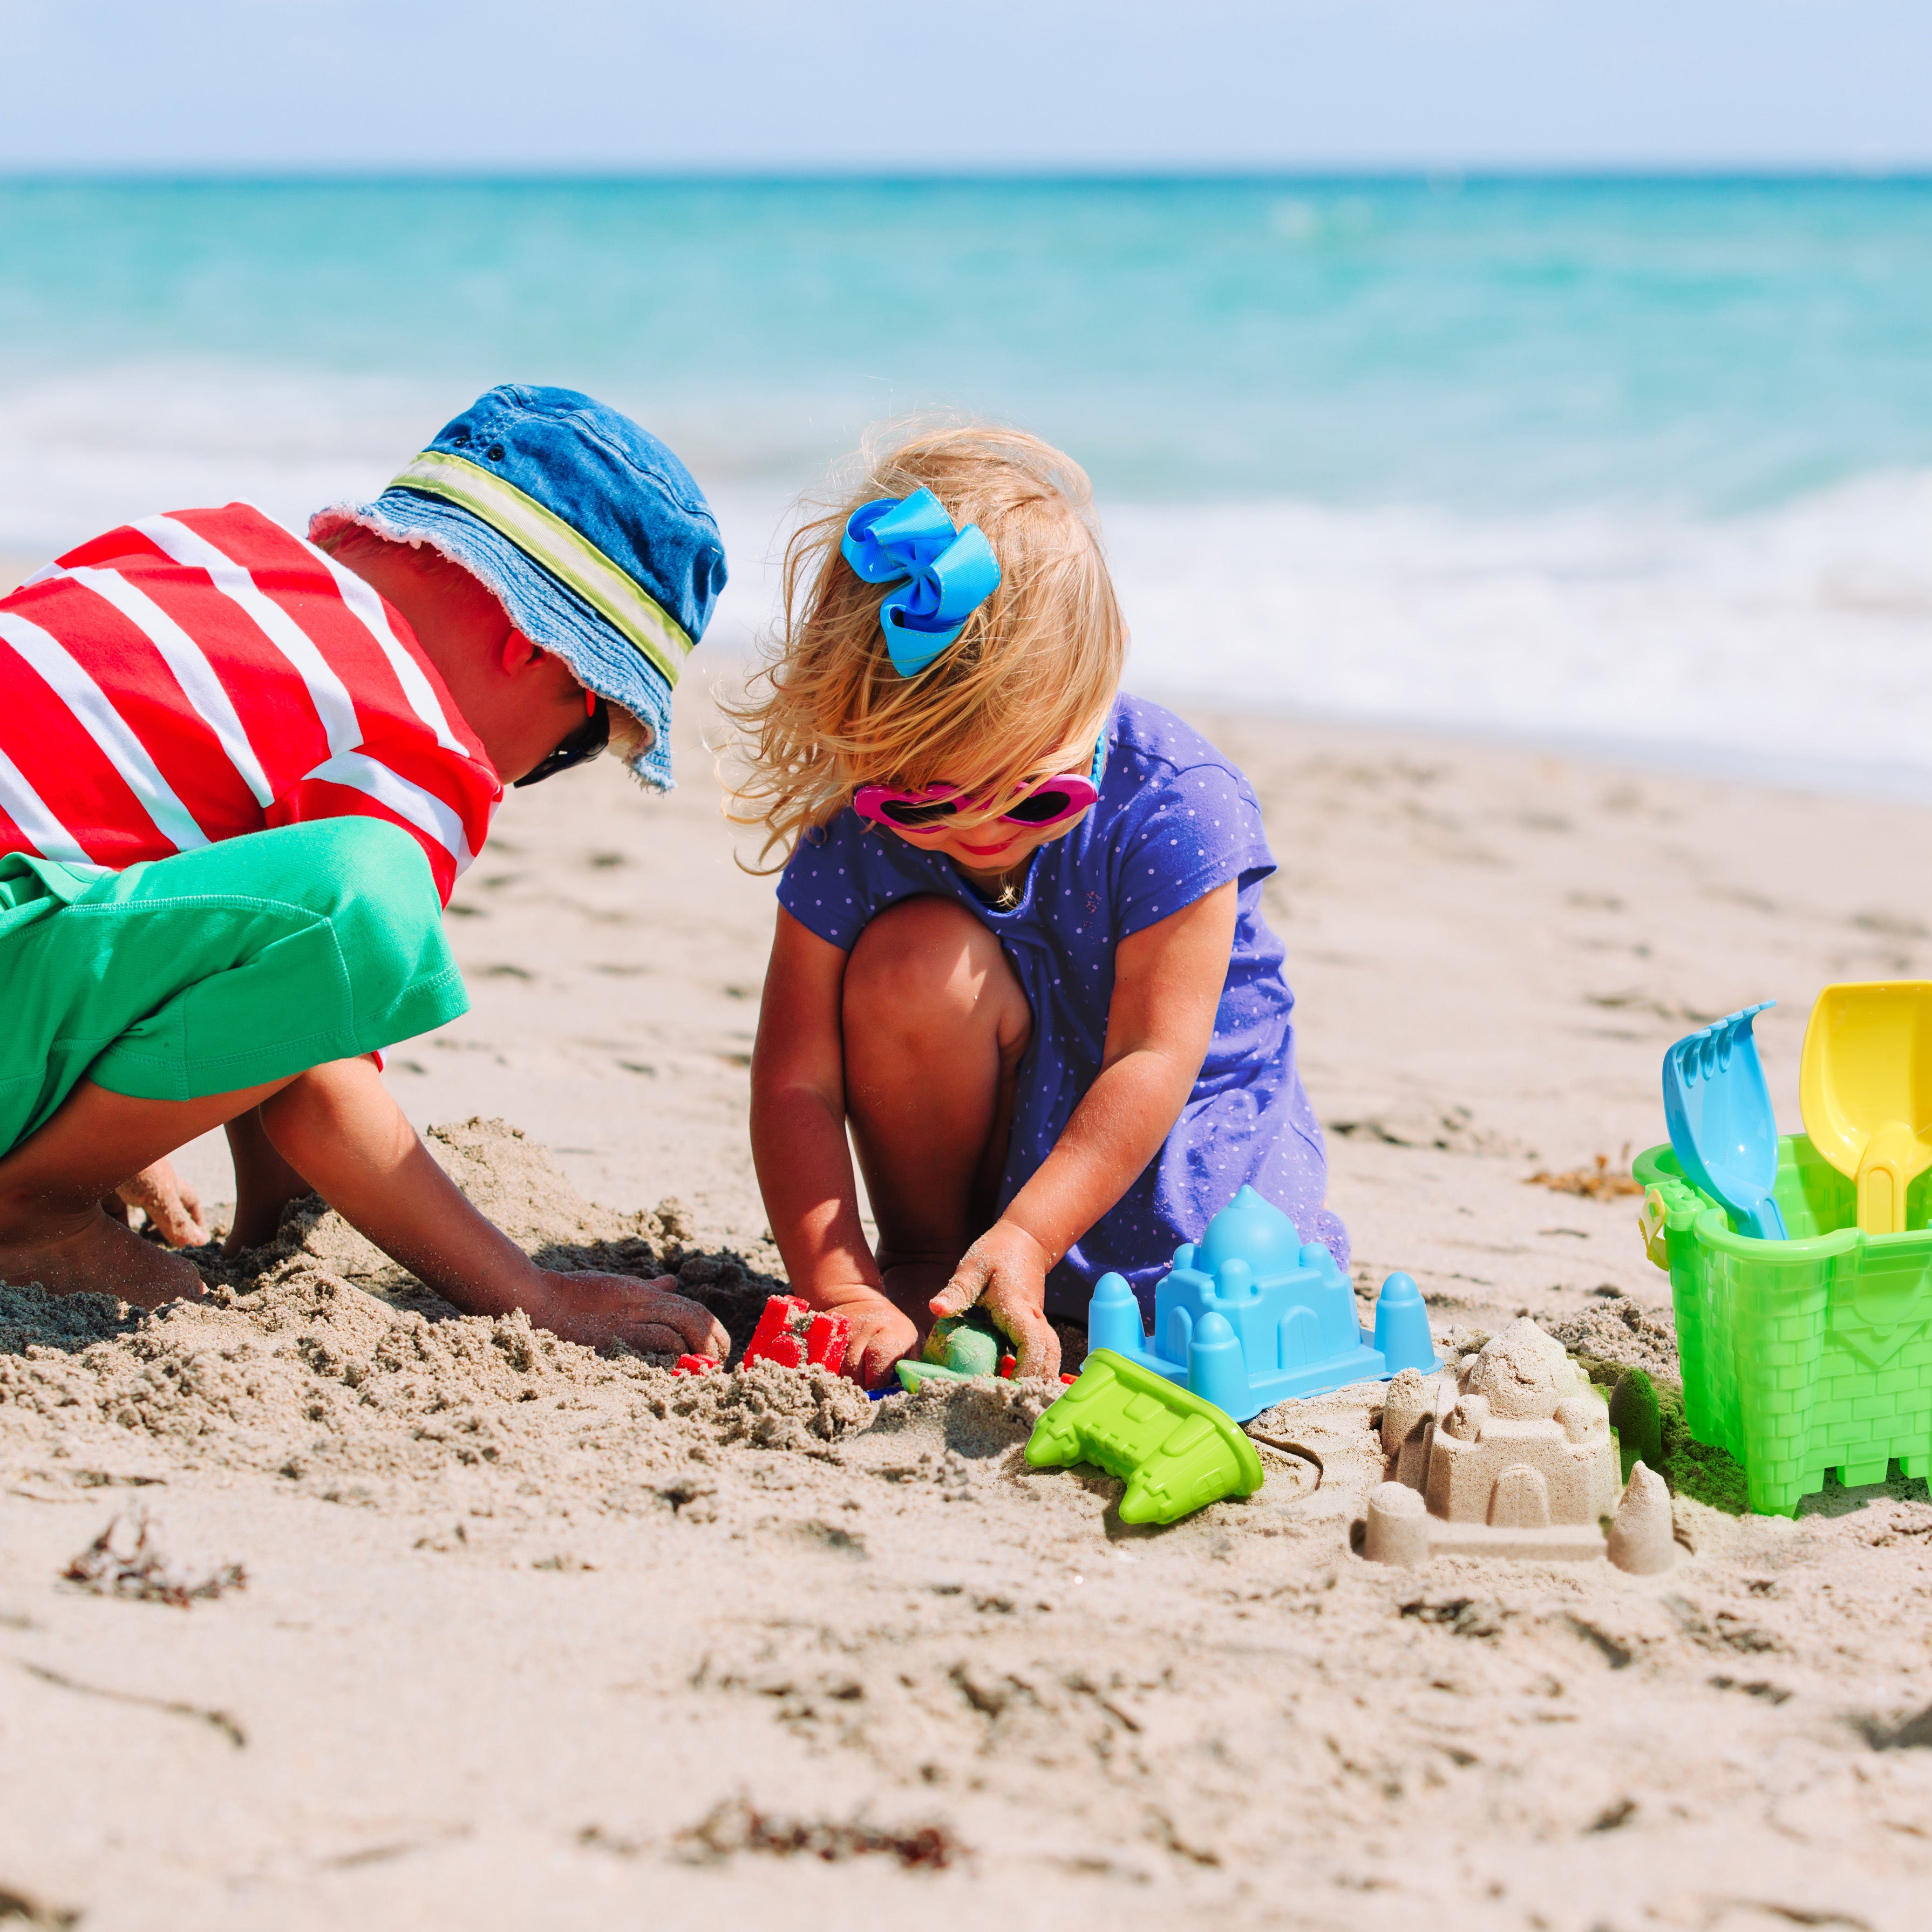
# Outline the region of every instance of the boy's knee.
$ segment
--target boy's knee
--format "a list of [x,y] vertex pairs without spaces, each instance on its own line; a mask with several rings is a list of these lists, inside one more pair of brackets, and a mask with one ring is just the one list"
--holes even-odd
[[1019,992],[996,938],[965,909],[948,898],[923,896],[900,902],[877,916],[862,932],[848,958],[844,981],[844,1001],[848,1014],[862,1014],[869,1025],[890,1016],[928,1022],[942,1016],[964,1019],[980,1016],[988,979]]
[[274,1150],[299,1170],[305,1156],[319,1148],[340,1144],[345,1133],[356,1129],[365,1132],[379,1117],[392,1119],[399,1135],[414,1138],[396,1105],[385,1090],[371,1056],[359,1055],[318,1064],[296,1076],[260,1103],[260,1117]]

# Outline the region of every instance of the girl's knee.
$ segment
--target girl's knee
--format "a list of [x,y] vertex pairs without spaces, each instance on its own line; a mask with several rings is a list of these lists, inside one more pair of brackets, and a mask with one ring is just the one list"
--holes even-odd
[[1016,1005],[1020,1016],[1026,1013],[1024,996],[996,938],[968,910],[948,898],[924,895],[897,902],[868,922],[851,950],[844,979],[844,1003],[848,1020],[861,1016],[872,1026],[889,1016],[926,1025],[947,1018],[960,1022],[994,1017],[1010,1031],[1006,1008]]

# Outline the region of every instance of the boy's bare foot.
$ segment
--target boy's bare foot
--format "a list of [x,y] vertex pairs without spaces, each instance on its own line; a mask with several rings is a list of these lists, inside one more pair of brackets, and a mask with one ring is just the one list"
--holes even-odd
[[647,1282],[628,1276],[591,1272],[569,1274],[538,1270],[536,1283],[520,1297],[520,1305],[532,1322],[569,1340],[594,1348],[619,1341],[642,1352],[700,1354],[722,1360],[730,1348],[728,1334],[706,1309],[676,1292],[676,1279],[668,1274]]
[[206,1291],[194,1264],[144,1240],[97,1208],[74,1229],[58,1232],[35,1232],[20,1236],[0,1234],[0,1280],[19,1286],[38,1282],[50,1294],[94,1292],[110,1294],[144,1309],[154,1309],[172,1300],[200,1298]]

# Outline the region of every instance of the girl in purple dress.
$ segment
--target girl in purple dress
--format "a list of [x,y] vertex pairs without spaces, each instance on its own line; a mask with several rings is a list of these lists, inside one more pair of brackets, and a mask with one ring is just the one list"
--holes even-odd
[[[1060,1344],[1048,1316],[1080,1317],[1099,1276],[1118,1270],[1148,1303],[1173,1254],[1249,1183],[1347,1267],[1347,1234],[1325,1204],[1324,1143],[1297,1072],[1283,946],[1261,916],[1262,884],[1274,868],[1254,793],[1240,770],[1171,712],[1119,690],[1126,637],[1079,468],[1040,440],[1013,430],[970,426],[920,434],[870,463],[849,499],[800,530],[788,550],[778,646],[738,714],[749,744],[736,811],[783,859],[776,927],[752,1067],[752,1138],[764,1202],[795,1293],[851,1322],[846,1372],[876,1386],[939,1317],[980,1304],[1016,1345],[1022,1376],[1055,1373]],[[862,1228],[848,1130],[878,1228],[876,1249]]]

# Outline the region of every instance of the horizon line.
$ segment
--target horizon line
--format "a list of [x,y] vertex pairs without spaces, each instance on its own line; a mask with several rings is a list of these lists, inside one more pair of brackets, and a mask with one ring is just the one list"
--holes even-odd
[[1702,163],[1400,163],[1234,164],[1003,164],[915,167],[830,164],[709,167],[527,164],[513,166],[252,164],[70,165],[0,165],[0,185],[1049,185],[1137,186],[1316,183],[1418,185],[1440,190],[1522,183],[1598,184],[1932,184],[1932,158],[1893,163],[1732,161]]

